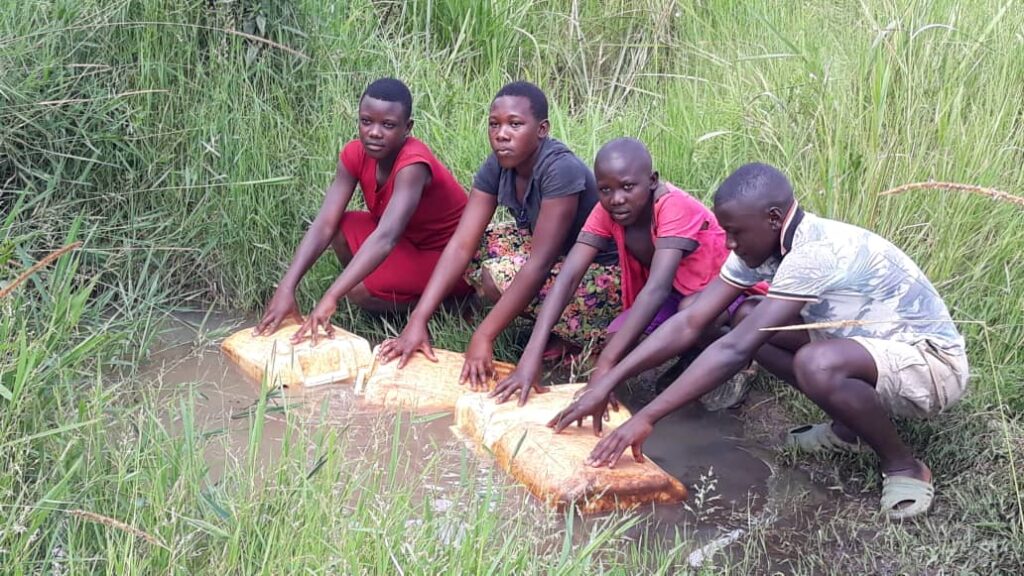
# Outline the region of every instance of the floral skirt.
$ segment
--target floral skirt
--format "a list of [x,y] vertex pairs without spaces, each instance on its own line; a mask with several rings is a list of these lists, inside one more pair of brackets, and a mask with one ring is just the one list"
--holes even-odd
[[[618,265],[604,265],[593,262],[586,271],[580,284],[552,332],[566,340],[582,345],[592,342],[602,343],[606,336],[606,329],[613,319],[622,312],[621,289],[621,271]],[[480,248],[468,267],[465,280],[478,289],[481,285],[482,272],[486,270],[500,291],[504,292],[530,255],[532,247],[532,238],[528,230],[520,230],[513,221],[490,225],[482,238]],[[535,318],[563,264],[560,258],[553,265],[549,276],[537,296],[524,311],[525,315]]]

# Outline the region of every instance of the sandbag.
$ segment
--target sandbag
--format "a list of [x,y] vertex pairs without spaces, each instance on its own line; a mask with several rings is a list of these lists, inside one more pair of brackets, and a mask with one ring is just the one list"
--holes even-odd
[[[583,463],[600,439],[594,435],[588,420],[581,429],[573,425],[557,435],[545,424],[570,403],[583,384],[553,386],[547,394],[532,394],[525,407],[518,407],[514,401],[499,405],[482,393],[465,394],[456,404],[456,428],[466,438],[487,448],[494,454],[498,464],[539,499],[560,510],[573,505],[583,514],[596,513],[627,509],[650,503],[675,503],[683,501],[687,495],[685,487],[650,460],[637,464],[628,451],[613,468],[594,468]],[[605,424],[605,435],[630,418],[625,408],[619,408]]]
[[228,337],[221,345],[222,352],[247,375],[260,382],[266,374],[268,384],[290,387],[354,382],[360,371],[367,372],[373,363],[373,356],[368,342],[361,337],[336,327],[334,337],[330,339],[322,337],[314,348],[309,339],[293,346],[289,340],[301,326],[294,324],[280,328],[271,336],[252,336],[252,327],[241,330]]
[[[366,403],[394,410],[408,410],[422,413],[454,410],[457,400],[470,391],[469,386],[458,383],[465,358],[463,354],[439,349],[434,350],[439,362],[433,362],[420,353],[414,354],[403,369],[398,370],[398,360],[374,366],[365,384],[363,395]],[[494,361],[495,375],[487,384],[490,390],[514,369],[514,365]]]

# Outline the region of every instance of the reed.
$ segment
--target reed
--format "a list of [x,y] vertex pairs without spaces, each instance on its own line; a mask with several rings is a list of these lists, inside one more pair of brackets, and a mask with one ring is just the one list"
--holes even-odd
[[[415,94],[415,130],[466,185],[488,152],[484,120],[490,99],[503,82],[526,77],[550,95],[552,131],[586,160],[609,138],[630,134],[648,142],[662,177],[706,200],[735,166],[758,159],[785,170],[806,209],[877,231],[910,254],[936,285],[965,335],[972,368],[971,394],[949,413],[927,422],[901,422],[901,429],[939,478],[939,501],[931,516],[909,526],[878,524],[874,502],[853,497],[776,511],[784,521],[768,524],[742,506],[732,520],[748,534],[707,561],[705,573],[1016,573],[1024,560],[1017,454],[1024,441],[1024,225],[1018,191],[1024,189],[1021,103],[1024,99],[1024,16],[1015,3],[998,0],[820,2],[625,0],[528,1],[384,0],[261,2],[252,0],[0,2],[0,272],[6,275],[0,306],[0,446],[0,572],[7,573],[658,573],[686,572],[690,538],[655,543],[625,530],[635,516],[614,517],[587,536],[566,518],[501,517],[490,510],[508,491],[467,477],[455,517],[436,515],[413,498],[423,481],[402,480],[400,456],[382,470],[341,456],[345,432],[293,433],[276,462],[260,466],[253,451],[213,482],[203,454],[224,438],[194,421],[193,390],[159,391],[159,379],[140,371],[173,309],[223,307],[254,315],[272,292],[335,169],[337,150],[355,134],[355,102],[368,80],[388,74],[404,78]],[[864,458],[790,459],[780,459],[851,495],[878,491],[873,462]],[[376,342],[395,335],[405,318],[367,316],[342,304],[335,322]],[[778,426],[825,418],[788,389],[765,381]],[[472,327],[457,313],[439,313],[429,325],[438,348],[461,349]],[[338,274],[338,264],[328,255],[313,268],[301,285],[300,304],[309,309]],[[264,418],[296,416],[269,395],[238,421],[257,443]],[[498,359],[518,359],[529,326],[518,323],[496,342]],[[375,449],[389,451],[409,427],[387,428]],[[37,255],[79,242],[81,246],[38,265]],[[199,354],[213,337],[206,332],[194,343]],[[902,194],[942,188],[962,194]]]

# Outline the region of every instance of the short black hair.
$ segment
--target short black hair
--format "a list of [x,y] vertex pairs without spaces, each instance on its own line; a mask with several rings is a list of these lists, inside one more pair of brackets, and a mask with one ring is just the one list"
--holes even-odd
[[543,91],[535,85],[526,81],[516,81],[504,85],[498,92],[493,100],[506,96],[510,96],[523,97],[529,99],[531,111],[537,121],[543,121],[548,119],[548,101]]
[[412,96],[408,88],[402,81],[395,78],[385,77],[376,80],[369,84],[363,93],[360,99],[367,97],[388,102],[397,102],[403,106],[406,120],[410,118],[412,113]]
[[774,167],[764,163],[750,163],[742,166],[733,172],[719,187],[714,195],[714,205],[718,207],[737,201],[759,205],[784,207],[789,206],[793,199],[793,193],[791,184],[784,174]]

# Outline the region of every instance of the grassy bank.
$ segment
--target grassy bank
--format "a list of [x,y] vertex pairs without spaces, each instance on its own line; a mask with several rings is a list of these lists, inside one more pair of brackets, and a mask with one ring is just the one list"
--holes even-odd
[[[930,190],[883,197],[881,191],[909,182],[934,180],[977,184],[1021,195],[1024,182],[1024,12],[1017,2],[994,1],[792,3],[758,2],[422,0],[369,2],[143,1],[0,2],[0,282],[6,283],[48,252],[77,239],[85,245],[0,299],[0,501],[8,520],[0,533],[0,563],[5,573],[302,572],[391,572],[395,563],[417,572],[632,571],[638,566],[673,566],[683,559],[615,538],[622,526],[596,532],[594,545],[569,545],[561,555],[537,555],[545,539],[523,524],[500,524],[484,512],[486,503],[468,499],[463,519],[470,527],[462,546],[441,546],[441,524],[412,532],[404,522],[424,515],[402,499],[410,487],[385,484],[336,456],[340,437],[296,438],[291,452],[258,485],[252,467],[240,466],[216,487],[206,481],[201,429],[171,434],[136,370],[170,306],[258,308],[282,272],[334,169],[338,148],[355,134],[355,100],[368,79],[391,73],[408,81],[416,99],[416,131],[465,184],[488,151],[483,122],[488,101],[503,81],[526,77],[545,88],[552,102],[553,133],[588,159],[607,138],[632,134],[649,143],[663,177],[705,198],[740,163],[760,159],[784,168],[809,210],[876,230],[910,253],[934,281],[966,333],[974,376],[972,394],[948,416],[904,428],[938,474],[940,497],[932,517],[903,527],[881,524],[870,514],[877,488],[870,459],[790,460],[852,496],[836,510],[799,512],[786,530],[753,529],[731,561],[737,574],[789,567],[800,572],[1014,571],[1024,556],[1020,482],[1024,355],[1024,211],[979,195]],[[325,257],[302,284],[301,302],[310,307],[338,271]],[[465,325],[444,317],[432,326],[439,345],[456,349],[469,337]],[[346,311],[337,320],[379,339],[394,325]],[[821,417],[787,392],[769,388],[792,421]],[[99,513],[141,530],[155,542],[85,516],[75,510]],[[519,343],[506,336],[498,352],[513,360]],[[311,476],[310,445],[324,464]],[[503,551],[496,561],[475,554],[482,549]],[[174,406],[187,421],[189,403]]]

